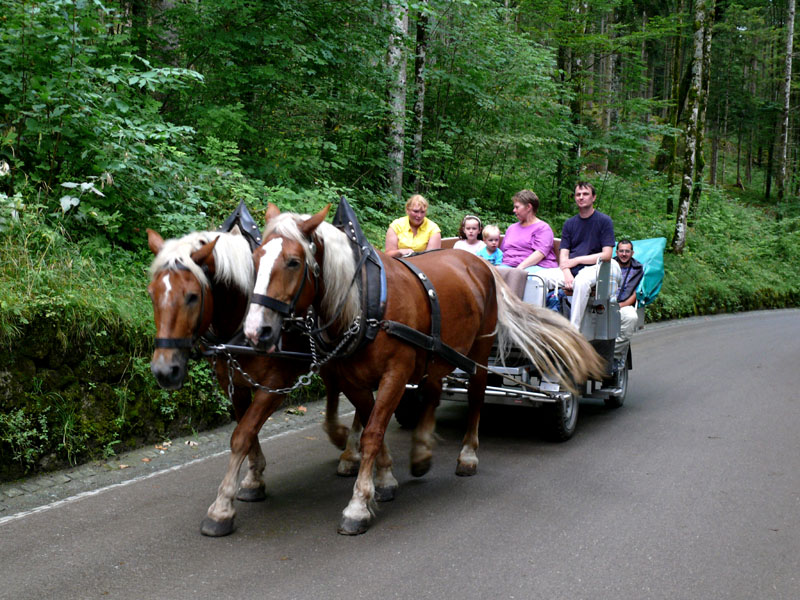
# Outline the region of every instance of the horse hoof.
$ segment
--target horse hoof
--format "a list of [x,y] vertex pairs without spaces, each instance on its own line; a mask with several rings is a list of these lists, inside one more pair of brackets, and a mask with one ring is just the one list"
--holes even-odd
[[337,467],[337,475],[341,477],[353,477],[357,475],[359,471],[360,464],[357,462],[349,462],[341,461]]
[[462,463],[458,462],[455,474],[462,477],[470,476],[474,476],[477,472],[477,464],[473,463]]
[[394,500],[397,487],[376,487],[375,490],[374,499],[378,502],[388,502]]
[[421,477],[425,475],[430,469],[432,464],[432,460],[430,457],[411,464],[411,472],[412,476],[417,477]]
[[205,517],[201,525],[201,534],[211,537],[220,537],[228,535],[232,533],[234,529],[234,519],[232,518],[221,521],[216,521],[208,517]]
[[351,535],[351,536],[363,534],[368,530],[369,524],[368,519],[354,519],[343,517],[337,530],[339,534],[346,535]]
[[265,486],[262,485],[256,488],[240,488],[237,493],[236,498],[241,501],[248,502],[260,502],[266,500]]

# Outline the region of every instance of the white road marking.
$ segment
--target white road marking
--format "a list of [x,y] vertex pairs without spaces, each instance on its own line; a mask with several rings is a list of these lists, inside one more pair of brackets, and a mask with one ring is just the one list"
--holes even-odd
[[[227,449],[222,451],[162,470],[128,480],[85,492],[41,506],[14,514],[9,516],[0,518],[0,525],[21,519],[31,515],[74,503],[85,498],[92,497],[114,489],[118,489],[165,474],[173,472],[212,459],[229,454],[231,450]],[[259,437],[260,443],[277,439],[293,433],[298,433],[321,425],[318,421],[301,428],[277,433],[266,437]],[[354,411],[339,416],[348,417],[353,415]]]

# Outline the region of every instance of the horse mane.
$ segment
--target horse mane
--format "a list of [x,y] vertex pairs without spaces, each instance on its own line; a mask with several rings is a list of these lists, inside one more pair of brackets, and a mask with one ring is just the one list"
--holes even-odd
[[[332,318],[339,307],[343,306],[337,324],[346,327],[360,314],[360,303],[358,289],[354,282],[356,264],[352,248],[346,234],[324,220],[315,230],[314,237],[316,242],[321,242],[326,256],[322,266],[322,276],[325,288],[325,293],[321,305],[322,318],[326,321]],[[273,233],[296,241],[304,248],[306,261],[311,270],[318,268],[307,238],[299,231],[298,224],[308,219],[311,215],[284,212],[269,220],[263,238]]]
[[216,267],[214,281],[239,289],[248,296],[254,283],[254,272],[251,249],[245,238],[241,234],[211,231],[191,233],[179,238],[166,240],[161,250],[150,265],[151,278],[161,271],[187,268],[203,285],[210,285],[205,272],[191,258],[191,254],[218,237],[213,253]]

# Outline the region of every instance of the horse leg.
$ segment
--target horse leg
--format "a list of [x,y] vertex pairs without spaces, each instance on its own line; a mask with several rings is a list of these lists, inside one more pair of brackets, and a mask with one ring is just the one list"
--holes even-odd
[[[240,500],[249,502],[262,501],[266,499],[265,486],[263,479],[263,473],[266,463],[260,445],[257,441],[252,445],[248,455],[248,471],[241,483],[236,498]],[[250,388],[242,387],[234,387],[232,402],[237,423],[242,421],[251,403],[252,392]]]
[[343,453],[341,454],[337,468],[337,475],[344,477],[350,477],[355,476],[358,472],[361,459],[360,444],[360,440],[363,428],[358,412],[354,416],[352,426],[347,437],[345,448]]
[[442,384],[441,380],[432,382],[428,379],[422,387],[423,398],[425,402],[422,414],[412,435],[412,443],[410,459],[411,473],[414,477],[422,477],[430,470],[432,463],[433,449],[435,445],[435,410],[439,403]]
[[386,495],[390,489],[392,498],[398,483],[391,474],[391,457],[384,441],[385,432],[394,410],[399,402],[407,379],[407,373],[405,377],[384,377],[379,387],[375,404],[370,413],[364,412],[364,403],[347,394],[355,404],[361,419],[369,418],[361,437],[361,447],[362,457],[358,474],[351,499],[343,512],[338,531],[342,535],[355,535],[364,533],[368,528],[374,514],[376,495],[375,481],[373,479],[373,468],[377,465],[380,472],[375,476],[381,487],[380,495],[386,500]]
[[[201,533],[208,536],[217,537],[230,534],[233,530],[235,511],[233,504],[240,469],[245,457],[249,455],[257,461],[259,455],[264,461],[260,446],[255,454],[254,447],[259,445],[257,435],[266,420],[279,405],[283,398],[283,395],[269,394],[259,391],[255,395],[252,402],[240,420],[232,435],[230,444],[231,454],[226,472],[218,489],[217,497],[208,510],[207,515],[201,525]],[[259,479],[264,468],[260,466]]]
[[326,402],[325,419],[323,423],[323,429],[328,436],[331,443],[341,450],[345,449],[347,444],[349,433],[348,428],[339,421],[338,411],[340,396],[340,390],[336,379],[324,369],[321,374],[326,390]]
[[478,463],[477,450],[479,445],[478,430],[481,410],[483,405],[487,378],[487,371],[479,366],[476,373],[469,377],[468,392],[468,405],[467,428],[462,443],[462,448],[457,461],[456,476],[471,476],[476,474]]

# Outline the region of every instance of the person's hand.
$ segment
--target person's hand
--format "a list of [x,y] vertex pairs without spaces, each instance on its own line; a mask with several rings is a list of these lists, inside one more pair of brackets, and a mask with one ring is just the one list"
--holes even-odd
[[573,289],[574,278],[571,271],[569,269],[565,269],[561,272],[564,274],[564,288],[568,290]]

